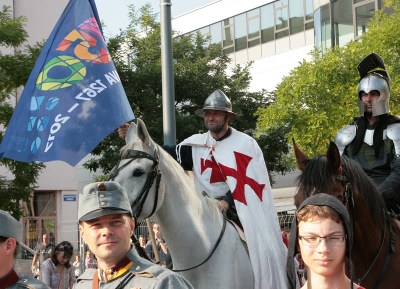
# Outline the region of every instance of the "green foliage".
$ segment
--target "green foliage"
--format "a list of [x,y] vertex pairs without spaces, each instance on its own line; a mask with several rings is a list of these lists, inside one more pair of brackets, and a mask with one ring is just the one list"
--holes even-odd
[[[273,95],[264,90],[259,92],[248,92],[251,76],[249,71],[251,63],[244,66],[234,66],[229,73],[230,59],[222,53],[221,48],[215,45],[205,45],[207,40],[199,34],[177,35],[173,40],[173,54],[176,119],[177,143],[195,133],[202,132],[205,128],[202,119],[194,115],[195,110],[202,107],[207,96],[217,89],[222,89],[231,99],[234,111],[241,116],[231,124],[237,129],[252,134],[256,127],[256,118],[254,114],[259,107],[266,107],[271,100]],[[151,136],[159,144],[163,143],[162,102],[161,47],[160,26],[149,5],[145,5],[137,12],[131,7],[131,23],[127,30],[117,37],[109,40],[109,47],[129,100],[134,110],[135,116],[145,122]],[[101,168],[107,174],[116,162],[118,149],[122,144],[117,138],[117,134],[113,134],[104,140],[92,153],[96,156],[84,165],[93,171]],[[279,162],[282,158],[275,158],[280,152],[270,150],[265,155],[269,169],[276,168],[284,173],[283,162],[275,165],[269,162]],[[280,141],[275,139],[269,138],[269,142]]]
[[275,102],[266,108],[260,108],[257,113],[258,119],[258,125],[261,131],[266,132],[285,126],[292,127],[285,137],[289,139],[294,138],[297,144],[310,156],[325,152],[329,142],[333,140],[338,130],[348,124],[358,115],[357,92],[359,77],[357,69],[357,65],[364,57],[373,52],[377,53],[383,57],[387,68],[392,78],[391,97],[391,112],[398,116],[400,107],[399,101],[400,83],[400,68],[398,64],[400,60],[400,24],[398,20],[400,16],[400,5],[398,1],[386,1],[386,4],[391,5],[391,14],[377,12],[370,24],[367,31],[359,40],[351,42],[344,47],[336,47],[322,56],[319,51],[311,52],[312,59],[301,63],[277,86]]
[[[0,126],[6,127],[10,119],[13,112],[13,107],[10,103],[10,94],[14,93],[17,88],[26,83],[30,73],[39,54],[40,48],[27,46],[26,52],[16,51],[25,41],[27,34],[23,27],[26,18],[20,17],[13,20],[9,7],[4,7],[0,12],[0,48],[10,48],[11,54],[0,54]],[[0,176],[0,209],[8,211],[17,219],[22,216],[21,201],[27,201],[34,189],[40,172],[45,166],[40,163],[24,163],[7,159],[1,159],[0,164],[9,170],[10,176]],[[0,130],[0,141],[4,132]]]
[[9,6],[3,6],[0,12],[0,45],[8,47],[15,47],[19,45],[25,41],[27,37],[27,33],[23,28],[23,26],[26,21],[25,17],[20,17],[13,19],[11,14],[11,10]]

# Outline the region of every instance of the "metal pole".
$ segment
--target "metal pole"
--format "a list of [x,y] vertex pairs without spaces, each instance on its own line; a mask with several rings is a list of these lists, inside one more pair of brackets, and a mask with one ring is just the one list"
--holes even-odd
[[161,55],[162,77],[162,89],[163,111],[163,122],[164,144],[171,145],[176,144],[176,135],[175,102],[174,89],[173,66],[172,40],[171,9],[172,4],[170,0],[160,0],[161,20]]

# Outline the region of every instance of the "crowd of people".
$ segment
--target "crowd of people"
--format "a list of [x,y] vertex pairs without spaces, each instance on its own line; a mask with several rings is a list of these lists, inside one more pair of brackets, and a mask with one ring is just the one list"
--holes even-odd
[[[22,279],[25,284],[35,284],[36,288],[68,289],[93,288],[91,284],[107,284],[107,288],[193,288],[185,278],[171,271],[172,261],[159,224],[153,223],[152,232],[154,238],[141,235],[138,239],[140,247],[145,251],[149,260],[140,257],[131,240],[135,225],[126,191],[117,182],[99,182],[89,184],[80,192],[78,209],[79,229],[82,239],[89,248],[83,263],[70,242],[62,241],[55,246],[49,242],[47,234],[43,234],[42,239],[38,244],[32,263],[32,272],[36,278],[23,277],[13,270],[14,262],[19,243],[22,239],[22,228],[20,223],[7,213],[0,210],[0,255],[5,257],[0,258],[0,288],[19,288]],[[273,207],[266,207],[256,212],[271,224],[268,234],[269,238],[278,238],[282,246],[288,248],[286,256],[276,254],[287,261],[277,259],[275,264],[280,276],[274,276],[276,288],[315,288],[363,288],[354,282],[352,274],[351,250],[353,245],[352,223],[345,207],[337,198],[324,194],[317,194],[306,199],[297,209],[291,230],[284,228],[281,235]],[[341,153],[357,161],[380,188],[388,209],[393,214],[400,214],[400,157],[400,120],[389,114],[390,78],[383,61],[378,55],[373,53],[362,60],[358,67],[360,78],[358,89],[359,118],[339,132],[335,139]],[[252,157],[262,158],[261,150],[254,139],[230,127],[230,122],[239,116],[233,112],[230,100],[221,90],[216,90],[206,100],[203,108],[196,111],[196,115],[201,116],[208,131],[188,138],[179,145],[163,147],[187,170],[192,170],[195,177],[196,188],[214,199],[219,209],[246,231],[252,228],[251,213],[242,206],[243,200],[233,193],[223,165],[229,158],[234,158],[233,152],[245,152]],[[265,163],[258,159],[251,163],[256,171],[261,171],[264,175],[263,184],[269,184]],[[305,279],[299,281],[298,266],[295,257],[300,255],[305,267]],[[125,139],[129,125],[125,124],[118,129],[120,137]],[[272,200],[271,191],[264,190],[264,197]],[[75,253],[75,262],[70,263]],[[205,168],[205,160],[210,162]],[[286,268],[281,267],[286,262]]]

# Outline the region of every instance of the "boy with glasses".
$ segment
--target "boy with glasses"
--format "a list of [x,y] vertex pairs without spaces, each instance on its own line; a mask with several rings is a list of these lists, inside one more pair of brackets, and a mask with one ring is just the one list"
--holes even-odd
[[[303,202],[298,209],[291,229],[288,253],[287,272],[289,281],[290,289],[296,288],[296,279],[293,258],[297,253],[301,253],[302,259],[306,266],[306,282],[301,289],[314,288],[338,288],[365,289],[353,282],[351,262],[351,251],[353,240],[351,221],[346,208],[338,199],[330,195],[320,193],[310,197]],[[346,276],[345,266],[346,264],[346,256],[348,260],[349,277]]]

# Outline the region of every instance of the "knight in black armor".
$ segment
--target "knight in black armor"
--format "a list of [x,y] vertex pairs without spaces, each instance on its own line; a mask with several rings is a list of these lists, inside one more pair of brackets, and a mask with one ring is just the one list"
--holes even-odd
[[362,60],[358,67],[360,78],[358,90],[359,117],[355,118],[353,123],[341,129],[337,134],[335,138],[335,142],[341,153],[358,162],[369,177],[371,177],[378,186],[383,197],[388,211],[395,214],[400,214],[400,119],[390,114],[389,105],[391,79],[385,67],[384,61],[379,55],[372,53]]

